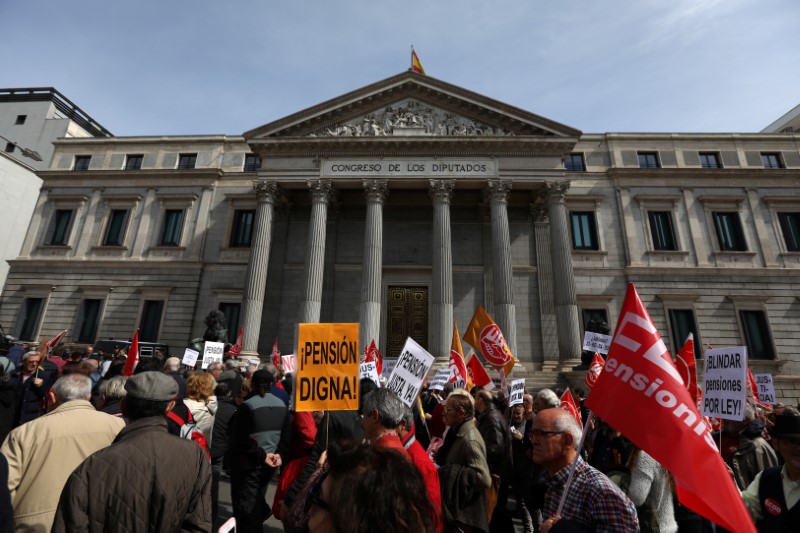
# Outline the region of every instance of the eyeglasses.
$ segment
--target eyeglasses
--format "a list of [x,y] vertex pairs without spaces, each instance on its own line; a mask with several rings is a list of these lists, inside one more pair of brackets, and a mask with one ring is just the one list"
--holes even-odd
[[304,510],[305,514],[309,514],[312,504],[320,509],[330,512],[331,508],[329,504],[323,500],[321,496],[322,490],[322,484],[329,473],[325,472],[318,479],[309,489],[306,498]]
[[563,434],[566,432],[562,431],[546,431],[534,428],[530,430],[531,434],[532,434],[538,437],[548,437],[550,436]]

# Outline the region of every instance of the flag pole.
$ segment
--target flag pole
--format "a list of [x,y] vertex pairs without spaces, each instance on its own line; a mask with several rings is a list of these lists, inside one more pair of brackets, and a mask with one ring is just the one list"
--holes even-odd
[[410,66],[409,70],[413,70],[413,52],[414,54],[413,43],[410,47]]
[[583,448],[588,431],[587,431],[590,423],[595,417],[593,412],[587,419],[584,425],[582,435],[578,445],[576,456],[570,467],[569,475],[565,483],[563,491],[556,513],[557,517],[561,514],[566,498],[581,452]]

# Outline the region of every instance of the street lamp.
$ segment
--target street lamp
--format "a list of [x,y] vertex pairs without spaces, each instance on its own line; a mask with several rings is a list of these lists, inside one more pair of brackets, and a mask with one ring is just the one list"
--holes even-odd
[[4,140],[18,149],[19,149],[22,155],[31,159],[38,162],[43,161],[39,153],[33,150],[25,148],[1,135],[0,134],[0,139]]

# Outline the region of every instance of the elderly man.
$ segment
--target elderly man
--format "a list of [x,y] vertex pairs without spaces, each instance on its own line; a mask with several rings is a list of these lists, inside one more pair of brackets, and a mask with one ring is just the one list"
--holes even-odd
[[779,451],[785,462],[783,467],[777,466],[769,468],[758,474],[752,482],[742,494],[743,499],[760,532],[773,532],[777,533],[797,531],[797,521],[800,516],[800,457],[800,416],[792,414],[783,414],[775,417],[775,424],[772,435]]
[[445,521],[450,529],[470,531],[488,531],[489,525],[485,493],[492,482],[486,458],[486,447],[475,423],[475,411],[472,397],[465,391],[458,389],[450,394],[445,403],[444,414],[445,422],[449,428],[442,445],[437,452],[436,461],[440,466],[439,475],[442,492],[442,504]]
[[[577,453],[577,446],[580,440],[582,430],[575,418],[565,410],[558,408],[540,410],[533,423],[531,431],[533,448],[532,457],[534,463],[542,465],[547,473],[547,488],[543,513],[545,519],[540,532],[547,533],[560,518],[567,519],[591,531],[606,533],[639,532],[639,527],[635,506],[626,495],[603,474],[586,463]],[[560,516],[555,516],[564,489],[568,494]],[[569,487],[565,487],[571,464],[577,461],[572,481]]]
[[89,401],[91,396],[91,379],[85,375],[74,373],[57,380],[52,389],[58,405],[55,410],[15,429],[8,436],[1,449],[9,464],[9,487],[11,491],[14,509],[14,520],[17,528],[26,531],[49,531],[52,526],[60,492],[70,474],[89,455],[109,445],[124,426],[123,420],[95,410]]
[[197,443],[168,434],[165,416],[174,406],[178,388],[174,380],[160,372],[144,372],[130,377],[125,384],[126,395],[122,402],[123,415],[132,422],[120,432],[113,444],[89,457],[70,475],[62,492],[52,531],[59,533],[77,531],[95,532],[106,531],[144,532],[159,531],[211,531],[210,466],[205,452]]
[[507,501],[512,457],[511,436],[508,423],[496,406],[491,392],[487,390],[482,390],[476,393],[474,403],[477,416],[478,429],[485,443],[487,463],[497,491],[496,496],[496,506],[491,516],[490,531],[495,532],[507,531],[514,528],[510,516],[505,509]]
[[179,372],[181,363],[180,359],[176,357],[169,357],[164,364],[164,373],[172,377],[178,386],[179,390],[178,389],[177,399],[182,401],[186,396],[186,380],[183,375]]
[[206,371],[207,373],[212,375],[212,376],[217,383],[223,371],[223,363],[219,361],[214,361],[208,364]]
[[16,400],[14,420],[13,424],[15,427],[35,419],[42,414],[42,402],[45,398],[48,391],[57,377],[57,372],[49,371],[44,368],[41,354],[36,351],[30,351],[24,354],[19,368],[10,375],[9,384],[13,389]]
[[755,419],[755,413],[752,405],[746,404],[744,410],[745,417],[743,421],[722,420],[722,444],[721,449],[722,457],[732,470],[739,490],[745,490],[755,478],[757,474],[768,468],[778,465],[777,457],[772,447],[761,435],[764,429],[764,424],[759,420]]

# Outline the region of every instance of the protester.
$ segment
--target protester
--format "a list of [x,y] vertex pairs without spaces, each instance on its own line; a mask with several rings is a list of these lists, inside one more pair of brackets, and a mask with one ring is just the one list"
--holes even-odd
[[[532,458],[534,462],[543,466],[548,474],[548,489],[546,493],[543,515],[545,520],[540,531],[546,533],[561,518],[570,519],[593,531],[605,533],[639,532],[639,527],[634,504],[603,474],[589,465],[578,455],[577,448],[581,435],[581,428],[576,419],[564,409],[550,408],[538,412],[531,429],[533,449]],[[567,495],[564,506],[559,516],[555,516],[561,497],[565,490]],[[571,484],[567,487],[566,483],[571,465],[575,460],[576,464]]]
[[11,502],[11,497],[8,485],[8,478],[9,470],[7,461],[4,455],[0,452],[0,532],[7,533],[13,531],[13,508]]
[[434,509],[435,514],[436,530],[441,531],[444,525],[441,516],[441,488],[437,469],[430,457],[416,440],[414,434],[413,427],[414,419],[412,411],[407,406],[404,410],[403,419],[397,428],[398,435],[411,460],[417,468],[421,475],[427,491],[429,499]]
[[792,414],[776,415],[772,435],[777,447],[785,462],[783,466],[773,466],[759,473],[743,493],[742,498],[756,525],[760,533],[787,533],[797,531],[798,519],[800,512],[800,463],[800,416]]
[[531,486],[533,471],[533,464],[529,456],[532,450],[531,440],[528,438],[531,422],[526,419],[525,405],[517,404],[512,407],[509,426],[511,430],[512,461],[513,467],[510,478],[510,482],[517,504],[517,512],[522,522],[524,533],[534,533],[534,522],[531,512],[532,501]]
[[311,533],[330,532],[371,533],[376,532],[419,533],[432,533],[434,529],[434,511],[426,496],[422,479],[413,464],[394,450],[376,446],[361,446],[340,453],[332,453],[328,458],[328,469],[308,491],[307,510],[309,514],[308,526]]
[[42,365],[42,356],[36,351],[29,351],[23,356],[20,368],[11,374],[9,383],[14,389],[16,411],[14,419],[14,428],[37,418],[43,413],[42,404],[51,386],[55,381],[57,375],[52,372],[47,372]]
[[539,412],[546,409],[555,408],[560,406],[560,399],[558,395],[550,389],[541,389],[535,396],[533,409],[535,413]]
[[442,401],[435,406],[430,414],[430,418],[426,417],[427,428],[432,442],[435,439],[442,439],[445,431],[447,427],[444,421],[443,412],[446,399],[454,389],[453,383],[446,383],[443,388],[441,395]]
[[[492,489],[487,495],[490,499],[490,531],[500,533],[514,527],[506,508],[510,480],[511,456],[511,435],[507,421],[498,409],[491,391],[483,390],[476,394],[474,402],[478,427],[486,448],[486,459],[492,479]],[[493,503],[490,498],[495,498]]]
[[198,445],[185,439],[176,438],[167,432],[165,416],[175,403],[178,387],[174,380],[160,372],[145,372],[131,376],[125,384],[126,396],[122,401],[123,415],[132,422],[120,432],[113,444],[89,457],[70,475],[62,492],[52,531],[58,533],[74,531],[148,533],[158,531],[211,531],[210,469],[207,455]]
[[210,445],[210,451],[212,475],[212,522],[216,528],[218,514],[218,506],[219,484],[223,468],[224,458],[228,451],[230,422],[236,410],[236,406],[233,401],[229,384],[224,382],[218,384],[214,392],[217,399],[217,408],[214,420],[213,433],[214,437]]
[[663,466],[641,449],[634,446],[629,459],[630,479],[629,486],[624,490],[636,507],[639,524],[642,531],[654,531],[660,533],[675,533],[679,530],[674,511],[673,494],[675,490],[674,482],[670,474]]
[[721,429],[722,433],[721,453],[723,458],[733,472],[735,482],[740,490],[746,489],[755,478],[757,474],[768,468],[778,465],[777,457],[772,447],[761,435],[765,426],[760,420],[755,419],[755,413],[752,405],[746,404],[744,408],[744,419],[741,421],[723,420]]
[[0,367],[0,443],[3,442],[8,434],[14,426],[14,420],[16,412],[16,396],[14,386],[10,379],[10,373],[6,372],[4,368]]
[[266,370],[258,370],[253,375],[251,381],[252,390],[247,398],[238,409],[231,422],[232,426],[230,441],[231,469],[231,493],[234,514],[238,529],[243,532],[260,531],[264,522],[271,516],[272,512],[265,500],[267,486],[281,461],[273,462],[270,457],[277,453],[286,457],[288,450],[283,448],[286,438],[281,442],[281,436],[290,434],[290,424],[287,405],[271,392],[275,376]]
[[234,358],[224,361],[224,370],[220,375],[218,382],[222,382],[224,381],[229,382],[231,389],[231,397],[238,406],[237,401],[239,397],[242,384],[243,378],[238,366],[238,361]]
[[218,361],[212,361],[206,369],[206,373],[211,375],[214,379],[217,383],[223,371],[223,366],[222,362]]
[[217,399],[213,392],[216,384],[212,375],[208,373],[197,373],[187,378],[186,397],[183,401],[191,413],[198,430],[202,432],[208,444],[212,443],[212,435],[214,427],[214,418],[217,411]]
[[463,529],[469,531],[489,531],[489,523],[485,491],[491,487],[492,479],[486,459],[486,450],[484,442],[474,422],[475,411],[472,397],[468,393],[459,389],[450,394],[446,400],[444,412],[445,421],[449,428],[442,445],[437,451],[436,462],[440,466],[439,475],[442,494],[442,509],[447,529]]
[[534,405],[534,397],[528,393],[523,394],[523,400],[522,404],[524,408],[525,412],[525,417],[527,421],[532,421],[535,416]]
[[116,376],[108,380],[103,380],[98,389],[99,397],[97,403],[97,409],[113,416],[122,417],[121,400],[126,396],[125,387],[128,377],[124,376]]
[[283,521],[285,505],[283,501],[288,491],[308,463],[312,449],[314,445],[318,429],[318,425],[324,414],[323,410],[312,412],[297,412],[292,416],[291,439],[291,450],[287,458],[288,463],[281,467],[281,472],[272,507],[273,513],[276,518]]
[[8,486],[11,492],[16,528],[26,531],[49,531],[52,525],[61,489],[69,476],[78,465],[91,454],[111,444],[124,425],[122,420],[97,411],[89,401],[91,393],[91,380],[86,376],[76,373],[61,378],[52,386],[58,406],[55,410],[11,431],[0,449],[8,461],[9,469]]
[[180,358],[175,357],[169,357],[164,364],[164,373],[172,377],[176,382],[178,384],[179,390],[177,397],[178,401],[184,399],[186,395],[186,379],[179,373],[181,362]]

